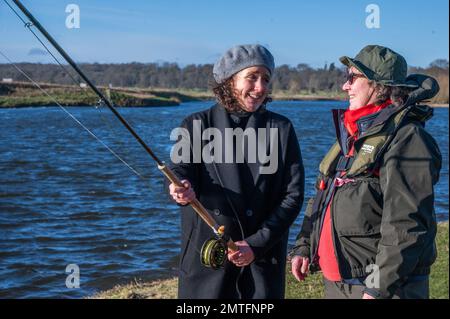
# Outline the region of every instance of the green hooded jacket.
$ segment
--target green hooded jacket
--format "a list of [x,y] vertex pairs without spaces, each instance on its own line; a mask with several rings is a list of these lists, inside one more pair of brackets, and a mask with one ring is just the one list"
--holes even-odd
[[361,118],[358,123],[360,135],[354,143],[354,156],[350,159],[341,155],[347,154],[345,130],[340,119],[344,110],[334,110],[335,122],[337,126],[337,140],[320,164],[316,195],[309,200],[302,226],[291,255],[298,255],[310,258],[310,272],[318,271],[317,250],[325,211],[330,201],[334,246],[342,279],[365,278],[366,292],[377,298],[391,298],[411,276],[428,275],[431,267],[436,258],[435,238],[436,234],[436,221],[434,209],[434,185],[438,182],[442,159],[438,146],[432,136],[427,133],[424,127],[426,121],[432,116],[433,111],[429,106],[416,104],[435,95],[439,89],[436,81],[432,78],[421,75],[410,75],[409,81],[414,80],[421,86],[410,94],[408,100],[401,106],[391,105],[377,113]]

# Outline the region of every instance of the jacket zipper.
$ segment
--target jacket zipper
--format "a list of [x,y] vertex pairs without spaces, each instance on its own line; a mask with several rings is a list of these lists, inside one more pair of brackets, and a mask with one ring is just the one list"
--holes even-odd
[[331,178],[331,182],[329,187],[328,192],[325,198],[325,205],[322,207],[321,212],[321,217],[318,232],[315,232],[318,236],[315,248],[311,258],[311,261],[310,266],[316,264],[318,258],[317,254],[320,241],[320,237],[323,226],[323,222],[325,217],[326,208],[327,208],[329,203],[333,197],[334,196],[335,188],[335,182],[338,172],[332,180]]

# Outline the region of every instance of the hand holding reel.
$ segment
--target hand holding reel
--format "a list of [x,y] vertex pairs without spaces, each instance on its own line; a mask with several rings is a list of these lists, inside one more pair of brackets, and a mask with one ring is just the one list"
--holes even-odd
[[[228,248],[232,251],[237,251],[238,249],[234,242],[229,237],[225,235],[225,226],[219,226],[200,202],[196,198],[189,203],[194,210],[213,230],[217,237],[207,240],[202,246],[200,255],[201,263],[205,266],[215,269],[221,268],[226,263]],[[168,179],[178,187],[184,187],[180,180],[178,178],[165,164],[161,165],[158,165],[158,167]]]

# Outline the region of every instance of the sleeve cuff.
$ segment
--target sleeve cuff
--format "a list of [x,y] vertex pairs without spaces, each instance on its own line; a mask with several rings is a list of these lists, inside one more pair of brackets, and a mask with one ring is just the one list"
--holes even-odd
[[366,287],[363,291],[363,293],[365,293],[371,296],[376,299],[381,299],[381,292],[380,294],[379,290],[372,288],[368,288]]
[[309,248],[305,246],[300,246],[302,247],[295,247],[290,251],[289,255],[290,257],[299,256],[303,257],[310,258],[310,250]]

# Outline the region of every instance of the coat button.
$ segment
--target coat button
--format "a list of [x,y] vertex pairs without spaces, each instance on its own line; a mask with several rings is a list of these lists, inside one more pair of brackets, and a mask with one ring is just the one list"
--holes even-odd
[[246,214],[249,218],[250,217],[253,215],[253,211],[250,209],[249,208],[246,212]]
[[241,120],[239,117],[235,115],[232,115],[230,116],[233,121],[235,124],[239,124]]
[[220,214],[220,210],[218,209],[214,209],[213,212],[216,216],[219,216]]

